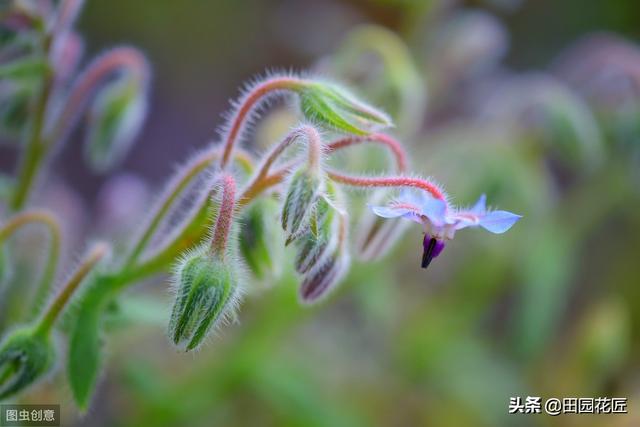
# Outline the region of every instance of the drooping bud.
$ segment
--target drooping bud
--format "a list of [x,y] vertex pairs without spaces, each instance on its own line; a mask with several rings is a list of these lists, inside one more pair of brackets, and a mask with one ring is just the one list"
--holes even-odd
[[223,262],[221,258],[210,253],[207,246],[202,246],[186,255],[176,270],[175,277],[176,282],[175,287],[176,297],[169,325],[169,335],[171,340],[178,348],[189,351],[198,347],[213,328],[232,313],[237,303],[240,293],[237,273],[231,262]]
[[262,279],[275,271],[278,267],[277,259],[281,246],[275,232],[277,230],[273,225],[273,220],[277,219],[278,204],[273,198],[260,198],[247,208],[247,212],[239,222],[242,224],[239,234],[239,248],[250,269],[256,277]]
[[[305,232],[298,240],[297,250],[298,250],[295,260],[295,267],[297,272],[301,274],[305,274],[320,262],[325,254],[332,252],[339,243],[338,239],[339,231],[339,220],[338,216],[341,214],[327,195],[321,195],[318,199],[314,209],[310,214],[309,225]],[[333,193],[333,187],[329,181],[327,184],[327,194]]]
[[0,346],[0,401],[13,396],[35,382],[48,372],[53,365],[55,354],[53,346],[47,334],[37,334],[30,328],[18,329],[6,338]]
[[311,236],[307,236],[296,259],[296,269],[304,274],[303,280],[299,292],[300,298],[303,303],[310,304],[318,301],[327,295],[341,279],[348,269],[349,259],[346,242],[348,221],[345,213],[337,209],[324,196],[318,204],[321,208],[318,215],[319,221],[315,236],[313,234],[313,227],[309,227]]
[[364,135],[392,126],[392,121],[386,114],[360,101],[353,95],[346,90],[334,84],[316,81],[312,81],[302,86],[298,91],[301,109],[306,118],[313,122],[333,130],[359,135]]
[[306,304],[311,304],[317,302],[329,294],[342,278],[348,269],[349,261],[348,255],[343,250],[339,250],[326,258],[323,263],[318,265],[305,276],[301,285],[299,293],[302,302]]
[[96,96],[95,101],[91,107],[88,118],[88,132],[85,144],[85,155],[91,167],[98,172],[104,172],[123,159],[140,131],[147,112],[147,103],[144,85],[132,78],[126,76],[105,85]]
[[309,215],[313,208],[323,184],[319,171],[315,168],[303,168],[296,171],[292,176],[289,183],[282,212],[281,221],[282,227],[286,234],[286,246],[301,235],[302,230],[302,226],[308,222]]

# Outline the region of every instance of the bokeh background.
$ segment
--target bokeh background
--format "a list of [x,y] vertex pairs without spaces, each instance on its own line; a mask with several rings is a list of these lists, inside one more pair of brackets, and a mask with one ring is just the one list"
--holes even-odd
[[[399,124],[394,132],[410,149],[414,172],[436,177],[460,203],[469,204],[484,191],[496,206],[525,215],[512,231],[499,237],[476,231],[461,233],[426,272],[419,268],[421,233],[413,227],[383,261],[355,263],[350,274],[328,301],[309,309],[297,304],[295,279],[286,260],[276,284],[254,288],[242,305],[238,320],[196,354],[177,354],[164,337],[170,299],[165,280],[156,280],[129,293],[121,303],[136,312],[136,322],[113,326],[107,343],[108,363],[90,412],[79,418],[60,375],[28,397],[28,401],[61,401],[66,425],[89,426],[628,426],[640,425],[640,51],[640,3],[635,0],[486,0],[482,1],[410,0],[203,1],[88,0],[77,27],[86,40],[87,56],[123,42],[145,51],[154,70],[149,118],[130,156],[111,177],[92,174],[82,161],[81,132],[74,136],[52,165],[75,236],[98,236],[112,220],[132,225],[181,160],[216,138],[222,115],[245,81],[270,69],[316,70],[349,83],[364,97],[387,109]],[[570,397],[629,397],[629,415],[508,415],[510,396]],[[254,147],[274,140],[290,120],[278,107],[259,124]],[[346,161],[355,170],[383,167],[365,162],[356,150]],[[2,146],[3,165],[15,160],[13,150]],[[365,202],[355,194],[354,212]]]

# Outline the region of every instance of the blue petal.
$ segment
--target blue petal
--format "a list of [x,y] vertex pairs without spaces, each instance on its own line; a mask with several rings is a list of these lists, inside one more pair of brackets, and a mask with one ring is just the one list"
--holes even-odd
[[469,211],[470,212],[474,214],[484,214],[486,210],[486,195],[482,194],[478,200],[474,205]]
[[434,226],[441,226],[447,223],[451,223],[451,221],[448,221],[446,217],[447,206],[445,201],[435,198],[429,197],[425,199],[422,205],[422,214],[426,216]]
[[384,218],[395,218],[400,217],[404,215],[410,211],[407,209],[396,208],[384,206],[373,206],[369,205],[370,209],[377,215]]
[[376,215],[387,219],[391,219],[400,217],[411,220],[418,223],[422,224],[422,219],[415,211],[411,209],[394,207],[382,206],[377,206],[367,205]]
[[499,234],[503,233],[510,229],[522,216],[505,211],[493,211],[481,218],[479,225],[492,233]]
[[417,206],[421,206],[427,201],[427,197],[424,191],[411,188],[403,188],[400,193],[398,199],[400,201],[409,203]]

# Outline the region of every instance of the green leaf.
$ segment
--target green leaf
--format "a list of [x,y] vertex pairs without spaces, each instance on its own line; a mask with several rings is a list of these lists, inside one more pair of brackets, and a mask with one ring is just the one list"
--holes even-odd
[[95,282],[90,286],[79,301],[79,307],[70,336],[68,356],[68,375],[74,399],[79,408],[84,411],[87,409],[96,386],[102,362],[101,328],[103,314],[109,300],[110,294],[99,277]]

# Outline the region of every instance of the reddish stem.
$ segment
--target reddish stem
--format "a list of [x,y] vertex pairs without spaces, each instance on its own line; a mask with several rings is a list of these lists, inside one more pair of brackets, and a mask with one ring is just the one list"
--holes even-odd
[[396,161],[398,171],[403,172],[407,170],[407,155],[401,143],[390,136],[382,133],[375,133],[364,136],[349,136],[335,141],[327,145],[327,153],[329,154],[340,149],[354,145],[364,143],[377,143],[388,147],[394,156]]
[[303,80],[293,77],[282,77],[280,76],[271,78],[254,86],[239,103],[239,105],[230,121],[230,126],[224,138],[224,150],[220,165],[222,169],[227,165],[231,157],[232,152],[237,141],[240,137],[245,126],[246,120],[253,109],[264,97],[276,91],[293,90],[301,86]]
[[147,85],[149,78],[150,72],[148,63],[142,54],[136,49],[129,47],[119,47],[113,49],[97,58],[89,65],[85,72],[80,75],[74,83],[69,96],[61,113],[56,120],[50,141],[58,141],[64,139],[77,123],[82,109],[97,87],[113,73],[119,70],[126,70],[132,74],[136,84]]
[[220,258],[224,258],[226,248],[230,230],[233,219],[233,215],[235,207],[235,200],[236,184],[234,178],[228,174],[222,177],[222,199],[213,234],[211,245],[211,252],[219,256]]
[[255,196],[267,188],[278,183],[294,165],[290,165],[269,176],[268,174],[271,167],[282,153],[295,142],[298,137],[304,136],[308,145],[308,166],[313,169],[318,168],[322,151],[322,143],[320,135],[314,127],[306,125],[292,131],[279,143],[275,146],[264,162],[255,176],[243,191],[239,199],[239,204],[243,206],[249,202]]
[[348,185],[359,187],[407,187],[418,188],[428,192],[434,197],[441,200],[446,201],[446,197],[436,184],[423,179],[407,177],[357,177],[346,175],[333,171],[326,172],[330,178],[337,182]]

